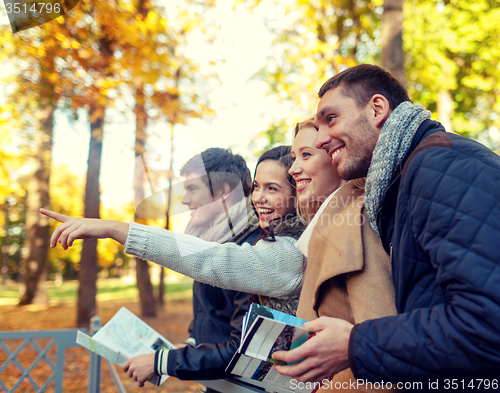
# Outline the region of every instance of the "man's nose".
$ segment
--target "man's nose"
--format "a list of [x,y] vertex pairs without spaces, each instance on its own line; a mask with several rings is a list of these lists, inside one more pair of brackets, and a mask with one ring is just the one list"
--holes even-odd
[[326,150],[327,146],[329,145],[331,141],[331,137],[327,134],[325,127],[320,127],[318,130],[316,138],[315,143],[316,148]]

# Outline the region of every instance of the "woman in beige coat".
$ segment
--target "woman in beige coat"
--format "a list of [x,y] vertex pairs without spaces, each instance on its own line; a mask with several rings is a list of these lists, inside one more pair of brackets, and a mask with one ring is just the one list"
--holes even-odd
[[[364,206],[364,179],[356,179],[342,186],[324,201],[308,199],[306,204],[301,204],[299,199],[299,211],[309,224],[306,231],[295,246],[308,257],[307,267],[302,284],[302,289],[297,312],[298,317],[311,321],[323,316],[339,318],[354,324],[368,320],[396,314],[395,298],[390,259],[385,251],[379,238],[371,228],[366,217]],[[370,391],[370,389],[351,389],[350,381],[355,378],[349,368],[335,375],[328,383],[322,384],[322,390],[348,391]],[[295,138],[316,137],[311,131],[312,121],[307,121],[298,125],[295,132]],[[296,159],[290,171],[299,185],[300,174],[296,168],[304,167],[299,151],[294,151],[292,145],[292,155]]]
[[[322,316],[340,318],[354,324],[368,320],[396,314],[395,298],[390,259],[382,246],[380,239],[373,231],[368,223],[364,209],[364,191],[363,184],[352,181],[340,189],[319,215],[312,231],[308,246],[308,262],[297,312],[297,316],[311,321]],[[349,368],[335,375],[331,382],[324,384],[321,390],[349,391],[372,391],[368,389],[351,389],[350,381],[355,378]]]

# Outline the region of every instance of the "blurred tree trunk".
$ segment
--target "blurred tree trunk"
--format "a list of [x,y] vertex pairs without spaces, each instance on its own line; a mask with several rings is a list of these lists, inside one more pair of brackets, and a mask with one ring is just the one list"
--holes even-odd
[[[134,112],[136,116],[135,150],[136,164],[134,180],[134,196],[138,203],[144,200],[144,186],[142,173],[147,169],[143,160],[138,159],[145,151],[145,146],[147,138],[146,130],[148,121],[148,113],[145,104],[144,82],[138,81],[135,88],[135,105]],[[141,309],[141,313],[143,317],[156,317],[156,307],[153,289],[149,269],[149,262],[143,259],[135,257],[136,265],[136,278],[139,294]],[[151,8],[151,3],[147,0],[138,0],[137,5],[137,13],[139,18],[144,19],[146,18]],[[135,213],[134,221],[140,223],[146,222]]]
[[[171,123],[170,142],[170,161],[168,179],[168,190],[166,200],[166,217],[165,230],[171,230],[171,225],[170,221],[171,211],[172,186],[173,176],[173,165],[174,143],[174,123]],[[162,267],[160,271],[160,276],[158,298],[158,302],[161,308],[163,308],[165,301],[165,290],[164,285],[165,275],[166,269]]]
[[[106,108],[108,101],[107,90],[102,88],[103,82],[112,75],[112,68],[114,37],[111,32],[105,29],[104,22],[100,21],[101,25],[95,31],[95,41],[98,45],[100,55],[91,61],[87,66],[94,70],[93,85],[86,91],[90,98],[89,103],[90,140],[88,166],[85,189],[84,204],[84,218],[100,218],[100,185],[99,181],[101,165],[102,149],[104,134],[104,125]],[[84,239],[80,259],[77,319],[77,327],[89,327],[91,317],[96,316],[97,308],[96,304],[98,261],[97,239]],[[110,0],[109,3],[117,7],[116,0]],[[97,8],[93,17],[98,22]]]
[[5,235],[2,242],[2,249],[1,247],[2,253],[2,285],[6,285],[8,277],[9,269],[8,267],[9,263],[9,252],[8,252],[10,240],[10,227],[9,229],[10,221],[10,206],[6,199],[3,205],[2,204],[2,208],[4,215],[4,229]]
[[[103,131],[105,110],[104,106],[96,105],[89,110],[91,135],[90,142],[88,164],[84,201],[84,217],[91,218],[100,218],[100,194],[99,181],[102,151]],[[97,239],[85,239],[83,242],[80,260],[78,300],[77,323],[77,327],[85,327],[89,326],[90,320],[96,313],[96,296],[97,290],[96,286],[98,266]]]
[[165,270],[167,270],[163,267],[160,267],[160,271],[158,295],[158,304],[160,309],[163,310],[165,303]]
[[403,21],[404,23],[403,6],[404,0],[384,0],[384,9],[382,21],[382,66],[389,71],[405,86],[407,82],[405,71],[405,55],[403,49]]
[[54,114],[57,103],[57,97],[49,78],[51,73],[55,73],[53,57],[47,56],[40,61],[40,81],[38,85],[40,92],[37,112],[38,126],[35,136],[35,145],[34,170],[29,182],[26,203],[26,229],[27,237],[25,243],[27,254],[25,261],[25,269],[24,280],[25,290],[18,305],[25,305],[35,303],[48,303],[48,293],[46,284],[47,274],[47,258],[50,241],[50,232],[49,219],[39,213],[39,209],[50,207],[49,189],[50,185],[51,155],[53,140]]
[[[146,130],[148,119],[148,115],[145,106],[145,97],[143,83],[136,87],[135,99],[136,131],[135,148],[136,166],[134,180],[134,188],[135,198],[138,203],[144,200],[144,187],[142,174],[148,169],[140,158],[145,151],[145,145],[147,137]],[[135,256],[136,264],[136,277],[140,300],[142,317],[156,317],[156,307],[151,280],[148,261]],[[140,223],[146,222],[135,213],[134,221]]]
[[450,132],[454,132],[452,123],[452,119],[454,114],[454,104],[452,95],[449,90],[441,89],[438,94],[437,109],[438,117],[438,121],[445,127],[446,131]]

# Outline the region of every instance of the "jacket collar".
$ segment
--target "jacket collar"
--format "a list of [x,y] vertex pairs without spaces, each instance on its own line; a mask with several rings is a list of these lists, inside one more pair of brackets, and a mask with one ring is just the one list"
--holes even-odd
[[446,132],[444,128],[441,123],[435,121],[429,120],[425,120],[420,126],[417,131],[413,139],[409,149],[407,153],[401,163],[399,171],[395,177],[400,175],[405,164],[411,154],[420,143],[424,139],[428,136],[434,133],[439,132]]
[[385,251],[390,254],[390,250],[392,239],[397,202],[401,174],[408,159],[419,144],[428,136],[437,132],[445,132],[445,130],[441,123],[430,120],[425,120],[418,129],[414,137],[407,153],[401,163],[400,167],[394,175],[383,201],[382,208],[377,217],[377,224],[382,242]]

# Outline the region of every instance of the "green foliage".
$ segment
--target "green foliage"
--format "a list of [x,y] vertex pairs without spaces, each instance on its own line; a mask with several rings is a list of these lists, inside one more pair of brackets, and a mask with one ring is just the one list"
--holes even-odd
[[[252,140],[251,144],[251,148],[255,149],[254,155],[258,157],[275,146],[280,145],[286,143],[287,137],[290,133],[290,128],[286,120],[282,120],[282,121],[271,124],[267,130],[261,132]],[[266,143],[264,146],[262,142]]]
[[22,256],[22,248],[25,236],[25,217],[26,209],[24,196],[10,193],[4,197],[4,201],[1,205],[1,211],[2,227],[0,228],[1,238],[0,242],[3,252],[7,254],[7,264],[5,274],[7,279],[18,280],[23,271],[21,262]]
[[277,37],[274,43],[273,57],[268,60],[268,65],[259,73],[267,80],[271,91],[283,99],[291,100],[303,111],[308,111],[307,117],[317,104],[317,92],[322,83],[329,77],[346,68],[362,62],[371,61],[378,55],[379,17],[381,10],[373,1],[367,0],[356,1],[352,0],[340,0],[330,1],[320,0],[308,1],[296,0],[283,7],[287,20],[286,25],[276,28]]
[[[280,100],[294,103],[295,111],[291,123],[295,124],[313,115],[316,109],[318,99],[317,93],[321,85],[330,77],[346,68],[365,62],[374,62],[380,57],[380,17],[382,10],[380,1],[362,0],[336,0],[332,1],[320,0],[307,1],[301,0],[291,0],[287,2],[268,0],[239,1],[252,8],[271,3],[281,8],[285,17],[283,22],[269,21],[268,26],[276,35],[273,45],[273,55],[268,60],[266,66],[256,75],[266,81],[269,87],[269,94],[276,95]],[[267,137],[269,141],[267,146],[270,147],[278,141],[283,142],[284,131],[283,122],[278,121],[262,132],[256,138]]]
[[[500,57],[500,3],[496,0],[444,0],[407,0],[405,4],[404,47],[407,56],[406,67],[410,97],[433,111],[437,111],[438,95],[440,91],[450,92],[454,103],[453,125],[456,132],[477,139],[499,150],[500,129],[500,67],[498,61]],[[277,33],[273,56],[257,75],[267,81],[269,92],[284,101],[292,101],[297,107],[297,120],[302,120],[313,113],[317,104],[317,92],[321,84],[328,78],[348,67],[361,63],[377,63],[380,55],[380,32],[383,1],[361,1],[339,0],[328,2],[321,0],[308,1],[300,0],[290,0],[286,2],[278,2],[287,18],[284,26],[270,22],[270,28]],[[270,142],[268,146],[283,137],[278,121],[269,131],[260,133],[258,138],[267,137]],[[267,4],[277,4],[272,0],[241,0],[237,2],[253,8]]]
[[500,39],[500,5],[498,1],[486,0],[477,0],[473,2],[462,0],[439,1],[431,0],[408,0],[405,9],[406,18],[404,40],[407,57],[407,65],[410,97],[435,112],[440,89],[450,91],[453,98],[455,112],[452,119],[455,132],[487,142],[489,137],[487,131],[493,127],[500,127],[500,120],[498,114],[500,107],[500,68],[497,63],[500,56],[500,47],[498,43]]
[[[62,164],[54,167],[51,173],[50,187],[51,193],[51,209],[60,213],[71,216],[81,216],[83,213],[83,202],[84,178],[73,174],[66,165]],[[81,242],[76,242],[75,245],[66,251],[62,249],[62,247],[58,245],[54,248],[49,249],[48,258],[50,271],[54,271],[61,270],[66,274],[74,271],[74,267],[69,267],[68,264],[76,264],[80,261]],[[54,220],[50,220],[51,234],[60,223]]]
[[18,136],[12,132],[20,123],[15,118],[8,122],[7,118],[12,112],[7,103],[0,111],[3,117],[0,121],[0,244],[8,257],[6,276],[11,279],[17,279],[22,272],[21,268],[22,248],[25,236],[25,230],[24,232],[26,209],[25,203],[26,195],[25,184],[23,177],[23,163],[26,158],[26,149],[22,147],[28,139]]

